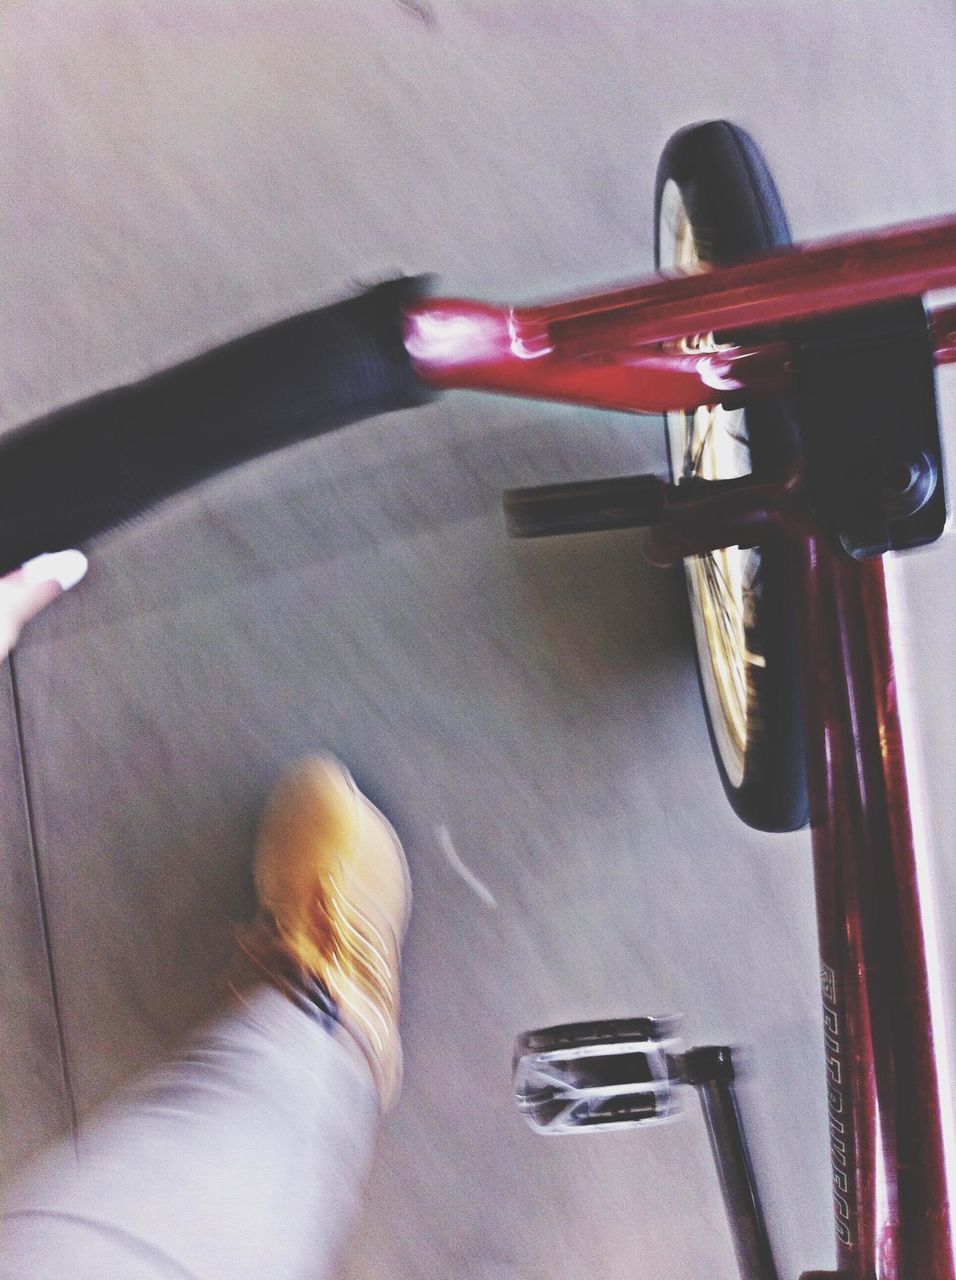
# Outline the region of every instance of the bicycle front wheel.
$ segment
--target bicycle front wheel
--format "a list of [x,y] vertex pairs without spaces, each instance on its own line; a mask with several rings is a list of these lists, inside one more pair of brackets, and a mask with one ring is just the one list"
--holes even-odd
[[[789,831],[807,824],[807,804],[796,622],[797,584],[791,545],[782,541],[755,548],[730,547],[685,560],[685,572],[701,690],[716,761],[732,808],[747,824],[762,830]],[[670,272],[696,272],[737,263],[790,243],[789,228],[776,187],[762,156],[748,133],[722,120],[680,130],[667,144],[658,167],[655,198],[655,241],[658,268]],[[732,411],[717,405],[666,414],[666,434],[672,478],[677,485],[691,477],[718,480],[753,474],[764,480],[786,477],[796,456],[796,428],[789,403],[779,399]],[[726,336],[711,333],[692,336],[683,343],[685,350],[718,350]]]

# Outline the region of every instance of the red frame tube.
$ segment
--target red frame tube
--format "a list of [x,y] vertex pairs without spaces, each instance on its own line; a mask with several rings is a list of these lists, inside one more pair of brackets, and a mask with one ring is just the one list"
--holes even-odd
[[614,349],[584,360],[553,349],[530,355],[515,338],[513,311],[467,300],[433,299],[418,304],[406,315],[405,344],[420,379],[437,388],[476,390],[632,412],[661,413],[669,409],[691,409],[733,396],[760,396],[783,392],[788,384],[788,349],[783,342],[703,353],[649,345]]
[[581,356],[624,340],[629,344],[674,340],[688,334],[718,330],[740,331],[813,317],[956,286],[956,217],[950,216],[854,236],[783,248],[770,255],[732,267],[696,275],[681,276],[516,313],[518,337],[529,343],[546,333],[550,342]]
[[[930,996],[930,975],[900,727],[882,563],[838,559],[813,535],[790,531],[805,593],[802,623],[808,752],[837,1217],[839,1276],[848,1280],[956,1280],[943,1122]],[[654,412],[778,393],[789,385],[789,349],[783,340],[702,353],[680,343],[696,333],[735,334],[956,286],[956,216],[820,244],[794,247],[760,260],[695,276],[660,279],[544,307],[510,308],[456,300],[424,300],[406,316],[406,345],[421,379],[437,387],[461,387],[627,410]],[[937,363],[956,362],[956,307],[929,315]],[[656,540],[659,558],[666,559],[678,545],[661,533]],[[759,524],[761,510],[742,513]]]
[[815,538],[797,542],[805,596],[802,615],[809,785],[819,923],[829,1110],[840,1275],[852,1280],[952,1280],[956,1276],[939,1085],[920,890],[893,665],[883,566],[879,560],[863,563],[836,558]]
[[[697,275],[653,280],[600,295],[586,295],[550,306],[513,308],[457,299],[426,299],[413,306],[406,315],[405,342],[418,376],[434,387],[468,389],[575,403],[601,408],[650,413],[781,393],[789,383],[789,350],[786,342],[754,343],[710,353],[681,349],[679,342],[692,334],[770,326],[956,285],[956,217],[835,241],[788,249],[742,265]],[[956,307],[930,315],[937,363],[956,361]]]

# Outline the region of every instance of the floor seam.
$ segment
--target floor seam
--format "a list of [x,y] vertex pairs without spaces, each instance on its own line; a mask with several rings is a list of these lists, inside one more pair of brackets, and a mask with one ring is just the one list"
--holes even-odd
[[36,833],[35,812],[28,770],[23,718],[19,687],[13,653],[9,657],[9,672],[18,750],[20,783],[26,821],[26,833],[36,886],[44,951],[46,960],[59,1053],[61,1078],[65,1096],[71,1131],[75,1142],[78,1126],[78,1111],[68,1065],[65,1030],[52,945],[50,923]]

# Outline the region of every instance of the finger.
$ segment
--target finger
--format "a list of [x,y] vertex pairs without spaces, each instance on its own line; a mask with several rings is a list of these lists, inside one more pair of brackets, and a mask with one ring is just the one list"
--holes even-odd
[[19,571],[25,582],[38,583],[45,581],[56,581],[63,592],[77,584],[86,574],[88,567],[87,557],[79,550],[72,549],[55,553],[44,553],[26,562]]
[[38,584],[24,583],[18,572],[0,580],[0,657],[5,656],[17,642],[22,628],[27,621],[50,603],[62,592],[56,581],[48,581]]
[[14,572],[0,579],[0,656],[6,655],[16,642],[23,626],[64,591],[79,582],[87,570],[87,559],[79,550],[38,556]]
[[5,588],[0,598],[0,609],[5,617],[18,633],[23,625],[48,605],[62,593],[62,589],[55,580],[46,580],[36,583],[25,582],[22,578],[4,584]]

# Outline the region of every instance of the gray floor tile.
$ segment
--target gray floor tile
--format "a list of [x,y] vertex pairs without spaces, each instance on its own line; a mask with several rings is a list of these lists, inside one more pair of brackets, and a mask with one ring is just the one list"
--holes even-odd
[[0,1025],[4,1047],[0,1059],[0,1096],[3,1106],[2,1146],[0,1150],[0,1169],[9,1170],[56,1135],[69,1132],[72,1102],[64,1070],[44,918],[41,903],[16,712],[9,663],[0,666],[0,938],[2,942],[2,980],[0,984]]

